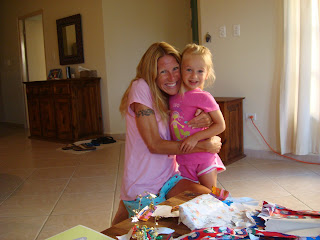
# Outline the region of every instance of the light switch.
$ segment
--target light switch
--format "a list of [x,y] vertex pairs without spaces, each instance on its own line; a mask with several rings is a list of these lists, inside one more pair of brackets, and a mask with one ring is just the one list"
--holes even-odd
[[235,37],[239,37],[240,35],[240,24],[235,24],[237,25],[233,25],[233,36]]
[[219,36],[222,38],[226,38],[226,26],[224,25],[222,26],[220,26],[219,31]]

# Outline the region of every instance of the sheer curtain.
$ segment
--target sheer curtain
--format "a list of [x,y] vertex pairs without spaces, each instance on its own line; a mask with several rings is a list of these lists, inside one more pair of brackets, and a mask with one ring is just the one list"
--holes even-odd
[[284,0],[284,57],[283,74],[280,86],[280,135],[281,153],[293,153],[299,155],[303,155],[311,153],[320,154],[320,92],[319,83],[320,79],[319,70],[320,66],[319,37],[319,0]]

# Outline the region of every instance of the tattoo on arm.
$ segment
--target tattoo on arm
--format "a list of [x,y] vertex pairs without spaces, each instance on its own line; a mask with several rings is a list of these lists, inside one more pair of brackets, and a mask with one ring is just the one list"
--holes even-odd
[[141,110],[137,112],[136,111],[136,116],[137,118],[141,116],[148,116],[153,115],[155,114],[153,110],[151,109],[143,109],[145,110]]

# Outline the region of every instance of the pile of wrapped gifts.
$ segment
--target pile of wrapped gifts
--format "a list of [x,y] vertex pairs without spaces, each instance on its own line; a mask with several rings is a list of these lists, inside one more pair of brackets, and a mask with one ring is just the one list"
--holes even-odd
[[[147,221],[150,216],[156,217],[179,217],[179,221],[185,225],[190,229],[190,233],[176,238],[178,240],[209,239],[302,239],[320,239],[320,212],[316,211],[300,210],[292,210],[276,204],[265,202],[261,206],[258,201],[250,198],[235,198],[224,196],[222,192],[218,194],[204,194],[173,208],[165,205],[147,206],[137,214],[136,221]],[[159,239],[159,234],[168,234],[167,230],[175,230],[162,228],[159,232],[156,233],[157,238],[141,238],[135,237],[135,239]],[[125,236],[117,237],[120,239],[130,239],[132,234]],[[153,231],[158,229],[150,229]]]
[[262,209],[257,211],[258,202],[243,198],[225,201],[221,201],[209,194],[205,194],[195,198],[179,206],[179,211],[180,219],[186,226],[192,230],[190,233],[180,237],[177,239],[270,239],[320,239],[320,212],[316,211],[296,211],[274,204],[263,202]]

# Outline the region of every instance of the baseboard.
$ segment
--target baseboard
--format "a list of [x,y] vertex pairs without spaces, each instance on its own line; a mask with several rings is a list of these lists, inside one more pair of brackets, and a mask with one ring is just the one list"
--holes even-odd
[[[287,160],[289,159],[278,155],[271,151],[263,150],[259,150],[245,149],[244,152],[248,158],[268,159],[273,160]],[[286,156],[297,159],[298,160],[309,162],[315,162],[320,163],[320,155],[311,154],[307,155],[299,155],[289,154],[285,154],[285,156]]]
[[24,128],[24,124],[13,123],[9,122],[0,122],[1,125],[4,126],[9,127],[20,128]]
[[125,138],[126,134],[124,133],[117,134],[111,133],[112,134],[108,133],[105,133],[105,135],[113,137],[114,139],[121,140],[125,141]]

